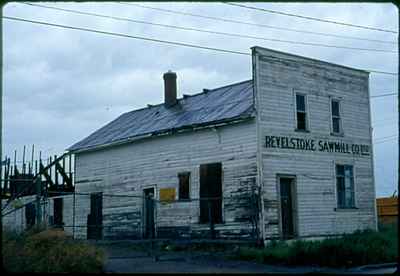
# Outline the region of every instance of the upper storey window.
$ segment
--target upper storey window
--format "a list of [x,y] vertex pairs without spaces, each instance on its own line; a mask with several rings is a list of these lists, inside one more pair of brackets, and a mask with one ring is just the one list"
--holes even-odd
[[332,133],[335,134],[341,134],[342,132],[341,120],[340,109],[340,101],[333,99],[331,101],[331,108],[332,126]]
[[308,130],[307,117],[307,110],[306,95],[296,93],[296,116],[297,126],[297,130],[302,130],[306,131]]

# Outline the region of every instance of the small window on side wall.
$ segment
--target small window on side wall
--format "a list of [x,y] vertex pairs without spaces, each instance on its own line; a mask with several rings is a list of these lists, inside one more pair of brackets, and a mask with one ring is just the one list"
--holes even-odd
[[332,133],[336,134],[340,134],[342,133],[342,129],[340,111],[340,101],[338,100],[332,99],[331,102],[331,108],[332,126]]
[[302,94],[297,94],[296,92],[296,121],[297,123],[296,130],[300,130],[307,131],[308,129],[307,118],[308,120],[307,115],[306,96]]
[[185,173],[180,173],[178,174],[179,182],[179,200],[185,200],[190,199],[190,192],[189,194],[190,188],[190,172],[183,172]]

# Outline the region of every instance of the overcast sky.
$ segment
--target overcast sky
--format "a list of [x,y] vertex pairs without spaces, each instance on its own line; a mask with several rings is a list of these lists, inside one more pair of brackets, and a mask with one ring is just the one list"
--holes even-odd
[[[163,73],[171,69],[178,74],[178,95],[199,93],[204,88],[213,88],[251,78],[251,57],[183,47],[80,31],[63,29],[3,19],[3,151],[8,156],[14,156],[14,149],[18,150],[17,160],[22,160],[22,148],[27,145],[27,156],[30,156],[31,147],[34,143],[36,151],[41,150],[44,157],[56,154],[61,155],[65,149],[125,112],[163,101]],[[172,29],[162,27],[74,14],[16,3],[8,3],[3,9],[3,15],[93,29],[251,53],[250,46],[259,46],[358,68],[398,73],[398,53],[373,52],[299,45],[255,39],[240,38],[197,32]],[[42,5],[121,17],[157,23],[278,39],[359,48],[397,50],[397,44],[383,43],[308,34],[218,21],[157,11],[127,4],[99,2],[83,3],[65,3],[41,2]],[[370,30],[319,22],[236,7],[218,3],[143,3],[141,5],[273,26],[344,36],[349,36],[397,43],[397,34]],[[397,127],[397,97],[390,96],[371,99],[376,187],[378,197],[390,195],[397,189],[398,148]],[[325,3],[321,4],[297,3],[249,3],[249,5],[290,13],[398,31],[398,10],[393,4],[362,3],[358,4]],[[397,92],[397,76],[370,73],[370,92],[372,96]]]

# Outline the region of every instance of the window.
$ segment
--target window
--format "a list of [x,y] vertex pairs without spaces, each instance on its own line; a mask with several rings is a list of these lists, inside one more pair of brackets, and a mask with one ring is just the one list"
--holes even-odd
[[332,125],[332,132],[336,134],[340,134],[342,131],[340,113],[340,102],[337,100],[332,100],[331,103],[331,107]]
[[185,199],[189,199],[190,198],[189,193],[190,172],[186,172],[184,173],[180,173],[178,174],[179,182],[179,200]]
[[297,126],[297,130],[307,130],[308,126],[307,127],[307,122],[306,103],[306,96],[301,94],[296,94],[296,104]]
[[338,208],[355,208],[354,191],[354,183],[353,170],[353,166],[349,165],[336,165],[336,174],[337,196],[337,202]]

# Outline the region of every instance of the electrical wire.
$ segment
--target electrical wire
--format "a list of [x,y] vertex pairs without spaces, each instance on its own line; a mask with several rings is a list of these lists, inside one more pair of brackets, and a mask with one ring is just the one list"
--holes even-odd
[[378,98],[382,97],[391,96],[398,95],[398,93],[387,93],[389,94],[384,94],[378,95],[370,96],[370,98]]
[[182,15],[200,18],[218,21],[223,22],[235,23],[245,25],[274,29],[282,30],[300,33],[304,33],[316,35],[346,39],[360,40],[365,41],[381,43],[392,44],[397,44],[397,42],[379,40],[363,38],[351,36],[338,35],[327,33],[316,32],[289,28],[274,26],[262,24],[243,21],[236,20],[217,17],[209,16],[202,15],[185,12],[176,11],[168,9],[158,8],[149,6],[145,6],[140,4],[135,3],[117,2],[122,5],[132,6],[164,12],[169,13]]
[[[6,16],[2,16],[2,18],[10,20],[30,23],[49,26],[60,28],[76,30],[90,32],[107,35],[113,36],[120,37],[135,39],[167,44],[187,47],[208,50],[226,53],[242,55],[251,56],[251,54],[249,53],[232,50],[204,46],[186,43],[171,41],[163,40],[152,38],[146,37],[136,36],[120,33],[111,32],[99,30],[80,27],[76,27],[67,25],[58,24],[41,21],[32,20],[21,18]],[[371,70],[367,70],[370,72],[383,74],[394,75],[398,75],[395,73],[387,72]]]
[[114,36],[134,39],[150,41],[155,42],[187,47],[196,48],[221,52],[241,55],[245,55],[250,56],[251,54],[244,52],[223,49],[203,46],[185,43],[169,41],[152,38],[138,36],[134,36],[126,34],[120,33],[111,32],[99,30],[80,27],[69,26],[67,25],[57,24],[41,21],[30,20],[21,18],[4,16],[2,18],[10,20],[25,22],[36,24],[45,25],[54,27],[70,29],[96,33]]
[[397,134],[392,135],[383,137],[379,137],[375,139],[374,140],[375,144],[377,141],[378,143],[386,140],[390,140],[398,137]]
[[393,141],[397,138],[395,137],[387,140],[375,142],[373,144],[375,145],[384,143],[388,142]]
[[367,26],[359,25],[348,23],[331,20],[323,19],[314,17],[306,16],[290,13],[288,13],[262,8],[235,3],[226,2],[222,2],[223,4],[240,7],[242,8],[261,11],[265,12],[270,13],[300,18],[310,20],[321,22],[334,24],[341,25],[349,27],[359,28],[364,29],[376,31],[387,32],[397,34],[398,32],[391,30]]
[[124,21],[135,23],[144,24],[175,29],[187,31],[191,31],[221,35],[227,36],[262,40],[278,42],[283,43],[304,45],[311,46],[323,47],[334,48],[339,48],[349,50],[369,51],[373,52],[394,53],[399,53],[396,51],[379,49],[363,48],[350,47],[325,44],[306,42],[287,40],[276,39],[256,36],[246,35],[234,33],[221,32],[208,30],[181,26],[162,24],[151,22],[139,20],[135,20],[130,18],[119,17],[102,14],[81,11],[77,10],[61,8],[47,6],[38,4],[30,3],[20,3],[22,4],[49,9],[71,13],[82,15],[97,17],[115,20]]

